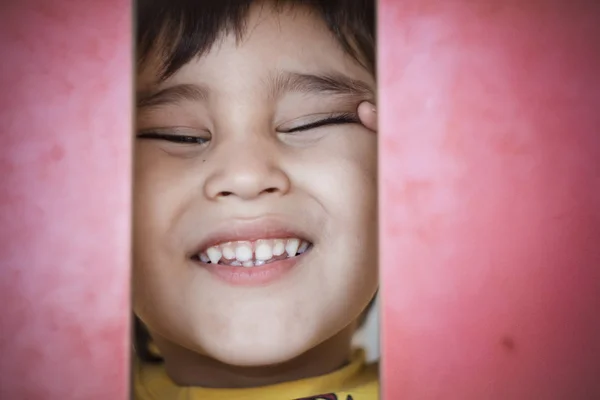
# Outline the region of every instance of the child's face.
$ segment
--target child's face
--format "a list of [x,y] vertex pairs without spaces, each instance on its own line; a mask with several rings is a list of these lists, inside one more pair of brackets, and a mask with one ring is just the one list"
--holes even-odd
[[[374,77],[344,52],[319,19],[304,12],[272,14],[267,8],[250,13],[247,35],[238,44],[231,35],[215,45],[209,53],[187,65],[157,87],[151,67],[138,76],[138,91],[145,93],[180,87],[148,100],[138,110],[137,131],[190,136],[208,139],[202,144],[173,143],[166,140],[137,140],[135,169],[134,308],[153,333],[186,348],[233,365],[266,365],[292,359],[351,326],[375,293],[377,285],[376,136],[358,123],[332,124],[298,131],[294,129],[346,113],[354,114],[360,101],[374,97]],[[281,238],[295,254],[293,237],[313,244],[304,254],[261,266],[215,266],[197,259],[200,253],[213,256],[236,249],[236,243],[207,250],[209,246],[242,240],[237,256],[243,261],[247,243],[257,249],[261,239]],[[312,75],[359,81],[366,87],[350,85],[354,90],[326,90]],[[259,252],[281,253],[281,244],[271,239]]]

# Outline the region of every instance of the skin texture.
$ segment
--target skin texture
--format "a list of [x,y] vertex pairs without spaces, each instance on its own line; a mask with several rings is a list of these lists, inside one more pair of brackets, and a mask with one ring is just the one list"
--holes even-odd
[[470,1],[382,0],[379,9],[379,113],[381,200],[382,364],[383,399],[499,399],[600,399],[600,294],[600,113],[600,24],[600,3],[592,1]]
[[44,399],[129,400],[129,364],[131,193],[131,127],[132,123],[131,90],[131,7],[129,2],[111,0],[101,4],[88,2],[28,0],[0,2],[0,157],[0,299],[4,306],[0,318],[0,399]]
[[[204,86],[210,93],[202,100],[188,100],[137,110],[137,132],[160,129],[161,133],[181,132],[209,139],[204,145],[180,145],[162,140],[136,140],[134,215],[134,310],[148,326],[166,360],[167,372],[180,384],[229,387],[254,386],[326,373],[341,366],[347,358],[356,320],[377,290],[377,222],[376,135],[359,123],[329,125],[303,132],[289,133],[285,130],[321,119],[332,113],[355,113],[360,102],[374,99],[374,76],[343,52],[321,21],[304,10],[287,10],[280,14],[254,8],[248,19],[248,33],[240,43],[228,36],[203,57],[192,61],[166,81],[157,84],[152,64],[139,71],[137,89],[143,93],[184,83]],[[223,282],[188,258],[191,252],[215,229],[262,222],[268,219],[303,234],[314,246],[301,263],[279,280],[261,287],[237,287]],[[280,72],[312,74],[336,73],[364,83],[370,90],[359,95],[305,94],[285,91],[274,96],[269,81]]]

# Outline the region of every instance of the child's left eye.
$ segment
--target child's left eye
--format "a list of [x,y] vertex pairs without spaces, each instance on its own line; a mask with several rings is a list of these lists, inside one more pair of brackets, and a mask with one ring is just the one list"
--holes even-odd
[[341,114],[330,115],[326,118],[321,119],[290,128],[286,129],[283,133],[292,133],[305,131],[318,128],[323,126],[332,125],[348,124],[361,123],[357,115],[353,113],[345,113]]

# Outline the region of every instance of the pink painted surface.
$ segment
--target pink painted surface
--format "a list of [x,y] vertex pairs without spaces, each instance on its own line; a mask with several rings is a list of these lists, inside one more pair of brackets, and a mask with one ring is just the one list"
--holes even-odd
[[0,287],[0,399],[13,400],[116,400],[128,398],[130,236],[131,146],[131,2],[119,0],[95,2],[75,1],[15,0],[0,3],[0,12]]
[[600,3],[591,1],[467,1],[381,0],[379,14],[382,288],[382,369],[384,400],[473,399],[600,399],[600,143]]

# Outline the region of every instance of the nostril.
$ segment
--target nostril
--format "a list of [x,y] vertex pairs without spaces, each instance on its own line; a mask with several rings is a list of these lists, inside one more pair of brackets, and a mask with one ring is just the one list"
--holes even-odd
[[252,190],[247,192],[243,191],[221,191],[217,194],[216,198],[234,197],[249,198],[253,198],[260,195],[269,194],[279,193],[281,190],[276,187],[272,187],[258,191],[259,190]]

